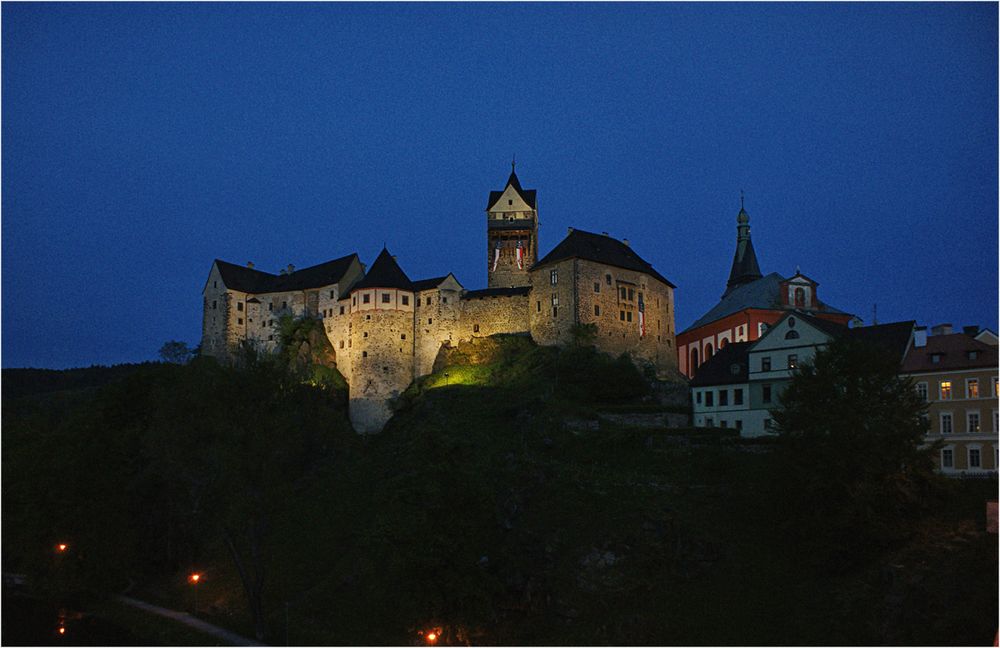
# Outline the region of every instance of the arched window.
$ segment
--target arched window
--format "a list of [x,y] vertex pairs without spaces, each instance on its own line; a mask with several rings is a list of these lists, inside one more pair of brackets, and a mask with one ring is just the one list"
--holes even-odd
[[797,287],[794,291],[794,305],[797,307],[805,307],[805,291],[802,287]]
[[704,354],[704,358],[706,362],[712,357],[713,353],[713,348],[710,342],[709,344],[706,344]]
[[695,347],[691,349],[691,359],[689,373],[690,377],[693,377],[695,372],[699,365],[698,358],[698,349]]
[[719,350],[721,351],[728,344],[728,340],[726,339],[722,339],[719,343]]
[[797,339],[801,338],[798,332],[794,330],[790,330],[786,333],[785,338],[786,340]]

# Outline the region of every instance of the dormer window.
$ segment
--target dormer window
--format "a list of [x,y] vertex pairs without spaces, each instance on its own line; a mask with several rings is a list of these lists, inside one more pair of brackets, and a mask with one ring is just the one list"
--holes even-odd
[[967,352],[967,356],[969,360],[973,360],[977,359],[978,355],[978,351],[974,350],[972,350]]
[[941,354],[937,353],[933,353],[935,354],[931,354],[931,362],[934,364],[939,364],[941,360]]

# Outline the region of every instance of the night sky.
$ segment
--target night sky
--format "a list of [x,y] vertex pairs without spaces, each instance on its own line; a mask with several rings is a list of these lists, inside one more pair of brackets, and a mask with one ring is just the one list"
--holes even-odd
[[818,297],[869,322],[876,302],[879,320],[998,327],[998,17],[996,4],[136,4],[2,4],[2,365],[61,368],[154,359],[165,340],[201,341],[201,291],[215,257],[273,272],[290,263],[301,268],[355,252],[369,265],[385,243],[413,280],[453,272],[468,289],[486,287],[484,211],[489,191],[502,189],[514,154],[522,186],[538,190],[541,253],[555,247],[570,226],[624,238],[676,286],[678,331],[715,305],[724,290],[734,250],[740,191],[744,191],[761,270],[790,276],[797,267],[820,284]]

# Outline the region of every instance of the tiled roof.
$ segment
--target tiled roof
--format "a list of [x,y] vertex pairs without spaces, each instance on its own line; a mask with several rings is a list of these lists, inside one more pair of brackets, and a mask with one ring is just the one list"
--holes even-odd
[[[748,352],[753,342],[740,342],[738,343],[729,343],[696,370],[695,375],[690,384],[694,387],[748,382]],[[732,372],[735,365],[736,373]]]
[[580,258],[647,274],[673,288],[676,286],[657,272],[649,263],[644,260],[630,247],[611,237],[574,229],[559,244],[532,267],[531,272],[546,265],[571,258]]
[[269,293],[312,289],[339,283],[357,255],[352,254],[344,257],[282,275],[277,275],[238,265],[217,259],[215,261],[226,287],[231,289],[249,293]]
[[[779,310],[783,308],[780,297],[780,283],[786,280],[777,273],[770,273],[760,279],[741,285],[724,295],[718,304],[688,327],[684,332],[700,327],[732,314],[749,308],[769,310]],[[820,308],[811,312],[846,314],[845,312],[820,302]]]
[[364,278],[354,285],[350,292],[354,292],[363,288],[398,288],[413,291],[413,284],[387,249],[383,248]]
[[536,190],[523,190],[513,169],[504,188],[504,190],[498,191],[491,191],[489,197],[487,208],[488,211],[494,206],[508,186],[512,186],[519,195],[531,209],[535,209],[536,205]]
[[412,288],[414,292],[419,292],[425,290],[429,290],[438,287],[447,277],[447,275],[439,277],[412,281]]
[[479,299],[489,297],[507,296],[528,295],[531,289],[529,285],[522,287],[494,288],[467,291],[462,294],[462,299]]
[[853,328],[848,330],[846,338],[866,342],[877,346],[890,352],[902,362],[912,336],[915,323],[913,320]]
[[[998,369],[998,347],[976,340],[972,337],[963,333],[927,336],[927,346],[911,348],[903,363],[903,373],[929,372],[981,368]],[[975,351],[976,359],[969,359],[969,351]],[[939,361],[934,363],[932,357],[939,353]]]

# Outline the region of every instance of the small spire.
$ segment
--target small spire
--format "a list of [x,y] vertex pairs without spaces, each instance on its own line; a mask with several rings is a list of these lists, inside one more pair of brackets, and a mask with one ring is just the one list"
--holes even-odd
[[744,208],[744,192],[741,188],[740,192],[741,208],[742,211]]
[[516,154],[513,154],[512,157],[512,174],[515,170],[516,160]]

